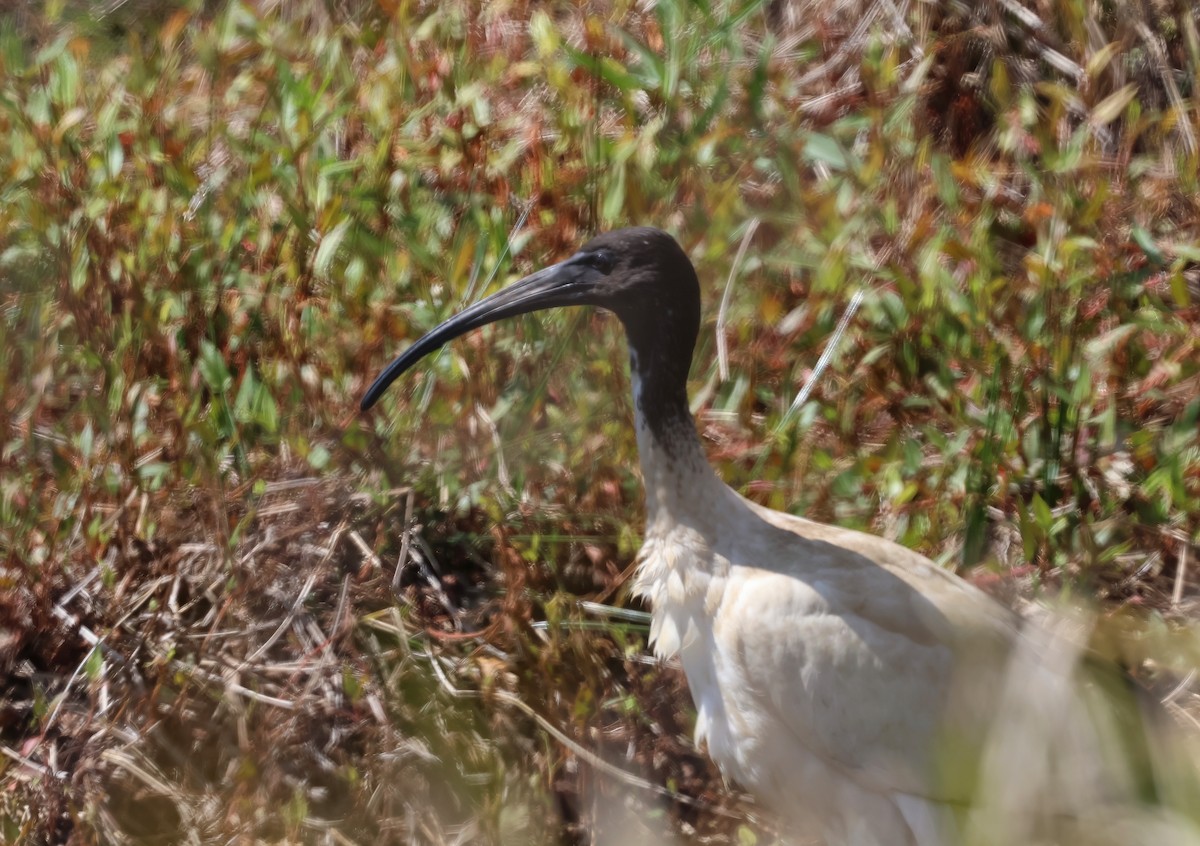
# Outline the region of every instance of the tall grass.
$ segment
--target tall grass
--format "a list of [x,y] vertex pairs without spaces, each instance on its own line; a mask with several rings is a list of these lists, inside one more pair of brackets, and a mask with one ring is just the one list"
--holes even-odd
[[[1095,643],[1145,673],[1196,668],[1196,550],[1200,529],[1200,229],[1197,14],[1185,2],[1101,10],[1081,0],[960,6],[662,1],[655,4],[395,3],[315,6],[137,3],[102,13],[67,3],[0,17],[0,314],[6,358],[0,373],[0,668],[4,673],[1,827],[8,841],[304,839],[553,841],[610,825],[612,802],[630,803],[674,833],[748,842],[771,837],[689,743],[688,701],[677,670],[643,663],[645,628],[629,622],[595,628],[579,597],[620,605],[641,523],[623,345],[613,319],[591,313],[531,318],[452,345],[365,418],[354,411],[365,382],[400,346],[480,294],[567,252],[594,230],[645,222],[674,231],[699,266],[707,305],[692,390],[708,452],[728,482],[768,505],[892,536],[1008,596],[1050,589],[1093,598],[1105,619]],[[863,300],[810,399],[789,417],[788,407],[857,291]],[[670,790],[668,798],[625,783],[550,737],[531,712],[608,761]],[[728,375],[717,366],[717,317],[722,301]]]

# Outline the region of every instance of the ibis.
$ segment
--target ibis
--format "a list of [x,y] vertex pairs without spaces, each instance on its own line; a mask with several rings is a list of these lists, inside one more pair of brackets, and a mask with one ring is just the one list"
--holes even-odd
[[1140,721],[1096,704],[1106,681],[1084,682],[1069,639],[1037,632],[979,589],[915,552],[882,538],[758,506],[721,482],[706,458],[688,405],[687,378],[701,322],[700,284],[691,261],[672,235],[641,226],[600,234],[569,257],[482,299],[412,343],[368,388],[360,405],[369,410],[394,380],[427,354],[472,329],[512,316],[562,306],[596,306],[616,314],[627,333],[637,445],[645,491],[646,525],[633,588],[652,608],[651,640],[657,655],[679,657],[696,710],[695,736],[723,771],[778,817],[785,838],[858,846],[918,846],[965,843],[1102,842],[1196,842],[1161,836],[1182,830],[1177,817],[1143,816],[1131,832],[1126,811],[1148,808],[1147,787],[1113,762],[1137,743]]

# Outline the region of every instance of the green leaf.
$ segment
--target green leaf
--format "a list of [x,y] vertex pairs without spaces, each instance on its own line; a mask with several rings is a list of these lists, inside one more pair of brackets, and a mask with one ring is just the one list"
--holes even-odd
[[1031,503],[1034,518],[1038,526],[1044,534],[1049,534],[1053,524],[1053,516],[1050,508],[1040,494],[1034,493]]
[[253,368],[247,368],[234,404],[234,415],[239,422],[259,425],[271,435],[278,431],[278,408],[266,385],[256,378]]
[[564,45],[565,51],[572,62],[592,75],[608,83],[618,90],[627,93],[644,88],[643,82],[637,75],[613,58],[596,56],[586,53],[568,45]]
[[102,653],[99,646],[95,646],[89,654],[84,664],[84,671],[87,678],[92,681],[98,680],[101,676],[104,664]]
[[846,170],[848,163],[847,155],[837,140],[830,136],[819,133],[810,133],[807,138],[803,154],[804,158],[810,162],[826,164],[836,170]]
[[357,675],[350,668],[345,667],[342,674],[343,686],[343,690],[346,696],[352,703],[356,703],[361,699],[364,692],[364,685]]
[[631,68],[632,72],[639,76],[646,90],[656,90],[660,88],[666,75],[666,67],[661,57],[647,46],[624,30],[618,27],[612,27],[611,31],[615,33],[630,51],[638,57],[639,62]]
[[70,277],[70,285],[73,292],[78,293],[87,285],[89,261],[89,252],[85,249],[79,249],[72,263]]
[[201,352],[198,364],[202,376],[207,385],[217,394],[225,394],[232,382],[232,378],[223,357],[218,348],[205,338],[201,343]]
[[604,220],[610,222],[618,220],[622,216],[625,200],[627,166],[618,166],[611,170],[601,212]]
[[316,470],[320,471],[326,468],[330,462],[331,455],[328,449],[321,445],[317,445],[309,452],[308,459],[309,464]]
[[1162,265],[1166,263],[1164,255],[1155,242],[1153,236],[1141,226],[1134,226],[1131,232],[1131,236],[1135,242],[1142,250],[1148,259],[1155,265]]
[[1182,272],[1177,271],[1170,276],[1170,283],[1172,295],[1180,307],[1185,309],[1191,307],[1191,298],[1187,283]]
[[344,218],[329,232],[322,237],[314,260],[314,273],[319,278],[328,278],[331,267],[341,243],[353,222],[348,218]]

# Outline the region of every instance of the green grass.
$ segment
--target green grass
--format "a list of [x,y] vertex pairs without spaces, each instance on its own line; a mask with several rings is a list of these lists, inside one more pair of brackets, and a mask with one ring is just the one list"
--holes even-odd
[[[1195,578],[1200,537],[1200,37],[1188,3],[1096,13],[1080,0],[1054,0],[1037,32],[1001,5],[970,14],[917,5],[899,25],[884,5],[801,5],[663,0],[654,6],[449,3],[290,7],[145,3],[101,17],[73,4],[0,12],[0,420],[0,735],[1,831],[8,842],[143,842],[279,840],[559,842],[614,823],[611,808],[637,807],[653,834],[768,843],[772,836],[689,743],[691,714],[678,669],[644,663],[646,628],[632,622],[596,627],[579,598],[626,606],[625,577],[639,542],[641,507],[623,341],[613,318],[584,312],[523,319],[456,342],[394,387],[376,413],[356,413],[364,386],[403,344],[509,278],[567,254],[592,232],[637,222],[676,233],[700,269],[706,311],[692,376],[701,435],[726,481],[766,505],[891,536],[1007,596],[1059,592],[1091,600],[1113,624],[1096,641],[1136,667],[1184,673],[1200,664]],[[603,759],[702,806],[626,783],[563,747],[531,713]],[[857,291],[862,303],[805,405],[787,411]],[[717,366],[717,317],[726,289],[727,375]]]

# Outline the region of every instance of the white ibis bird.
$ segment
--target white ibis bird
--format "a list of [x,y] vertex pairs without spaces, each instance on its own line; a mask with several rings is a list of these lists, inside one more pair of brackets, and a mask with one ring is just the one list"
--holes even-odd
[[[1102,729],[1121,723],[1119,715],[1091,720],[1095,702],[1077,678],[1076,661],[1056,659],[1055,641],[1023,632],[1016,616],[976,588],[914,552],[879,537],[823,524],[758,506],[722,483],[706,460],[687,401],[686,381],[700,322],[700,287],[693,265],[673,237],[654,228],[630,228],[599,235],[568,259],[528,276],[452,317],[411,345],[372,383],[361,403],[368,410],[398,376],[427,354],[471,329],[511,316],[559,306],[596,305],[616,313],[627,333],[647,520],[634,589],[653,607],[651,637],[658,656],[679,655],[696,708],[696,736],[724,772],[781,816],[786,836],[834,843],[891,846],[962,843],[1104,842],[1092,834],[1119,831],[1117,843],[1138,842],[1112,821],[1113,791],[1136,805],[1138,785],[1093,773],[1116,754]],[[1003,798],[980,802],[997,772],[1017,782]],[[996,726],[1015,724],[1015,740]]]

